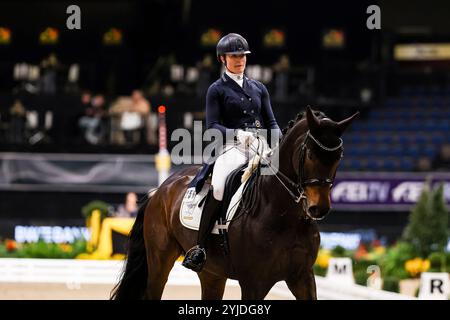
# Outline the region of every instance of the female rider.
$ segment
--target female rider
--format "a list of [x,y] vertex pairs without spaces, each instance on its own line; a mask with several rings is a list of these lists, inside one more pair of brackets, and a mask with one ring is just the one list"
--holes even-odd
[[220,130],[225,137],[232,131],[235,135],[239,144],[225,148],[223,153],[217,158],[212,176],[211,186],[205,204],[201,219],[197,245],[187,251],[182,265],[197,272],[201,271],[206,260],[206,246],[207,238],[215,223],[215,214],[221,208],[226,179],[231,172],[248,161],[252,154],[252,150],[246,152],[245,147],[251,145],[255,138],[255,131],[259,129],[274,129],[280,138],[281,132],[273,113],[268,92],[266,88],[261,82],[250,79],[244,75],[247,60],[247,56],[250,52],[247,40],[237,33],[231,33],[220,39],[216,47],[217,59],[225,66],[225,71],[220,78],[209,87],[206,98],[206,120],[208,129],[213,128]]

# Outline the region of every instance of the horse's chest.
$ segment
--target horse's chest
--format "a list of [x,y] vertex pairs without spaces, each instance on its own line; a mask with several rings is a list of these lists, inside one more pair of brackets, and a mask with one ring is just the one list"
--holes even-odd
[[308,236],[297,236],[289,248],[289,264],[295,268],[299,267],[303,267],[310,268],[314,263],[316,259],[320,243],[319,233],[313,232],[308,234]]
[[302,266],[311,267],[314,262],[316,254],[313,248],[310,247],[300,246],[301,245],[291,248],[289,258],[289,265],[292,266]]

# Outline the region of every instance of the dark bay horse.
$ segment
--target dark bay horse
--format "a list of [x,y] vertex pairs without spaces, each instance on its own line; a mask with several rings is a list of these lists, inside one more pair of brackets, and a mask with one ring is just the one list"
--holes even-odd
[[[316,220],[322,219],[330,210],[330,191],[343,150],[341,135],[357,114],[339,122],[334,122],[322,113],[314,112],[308,107],[306,113],[299,114],[296,120],[291,120],[279,145],[273,152],[279,152],[279,171],[275,174],[257,176],[252,186],[252,205],[229,224],[229,241],[230,253],[226,256],[220,245],[220,236],[211,235],[208,244],[207,261],[202,271],[198,274],[201,284],[202,299],[222,299],[227,278],[235,279],[239,282],[243,299],[263,299],[277,281],[285,281],[296,299],[317,299],[313,268],[321,241]],[[197,232],[183,227],[180,222],[179,213],[182,200],[188,185],[199,169],[197,165],[177,172],[171,176],[155,191],[150,193],[142,204],[130,235],[127,261],[123,275],[112,294],[112,299],[160,299],[170,272],[177,258],[196,243]]]

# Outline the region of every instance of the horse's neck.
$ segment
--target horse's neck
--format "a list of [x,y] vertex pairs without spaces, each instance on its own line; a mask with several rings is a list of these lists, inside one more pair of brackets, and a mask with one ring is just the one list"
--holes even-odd
[[[300,168],[294,168],[294,166],[299,164],[298,158],[300,153],[301,141],[303,140],[308,129],[306,120],[300,120],[298,124],[287,133],[283,140],[280,144],[278,151],[278,165],[279,171],[283,173],[284,175],[297,182],[298,177],[297,172]],[[296,129],[293,129],[298,126],[300,126]],[[296,131],[300,131],[297,134]]]
[[[280,175],[276,175],[271,172],[271,174],[262,175],[259,187],[261,192],[265,194],[264,199],[269,199],[270,203],[270,207],[275,208],[276,212],[268,213],[270,215],[267,219],[271,220],[280,216],[289,219],[293,217],[297,220],[300,213],[299,210],[302,210],[301,205],[295,202],[293,197],[286,188],[297,195],[298,191],[293,189],[286,180]],[[296,160],[299,155],[297,154],[300,147],[299,142],[307,131],[305,127],[298,136],[285,136],[286,141],[282,141],[278,150],[277,149],[278,155],[274,155],[271,157],[278,156],[278,171],[295,183],[298,183],[298,177],[296,169],[294,167],[294,163],[300,163]]]

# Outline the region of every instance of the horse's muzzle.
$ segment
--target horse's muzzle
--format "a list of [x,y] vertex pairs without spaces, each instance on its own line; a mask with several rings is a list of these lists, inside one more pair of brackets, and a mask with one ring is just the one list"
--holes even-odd
[[309,215],[312,219],[319,220],[320,220],[326,217],[330,211],[330,207],[329,206],[325,206],[313,205],[308,208],[308,217]]

